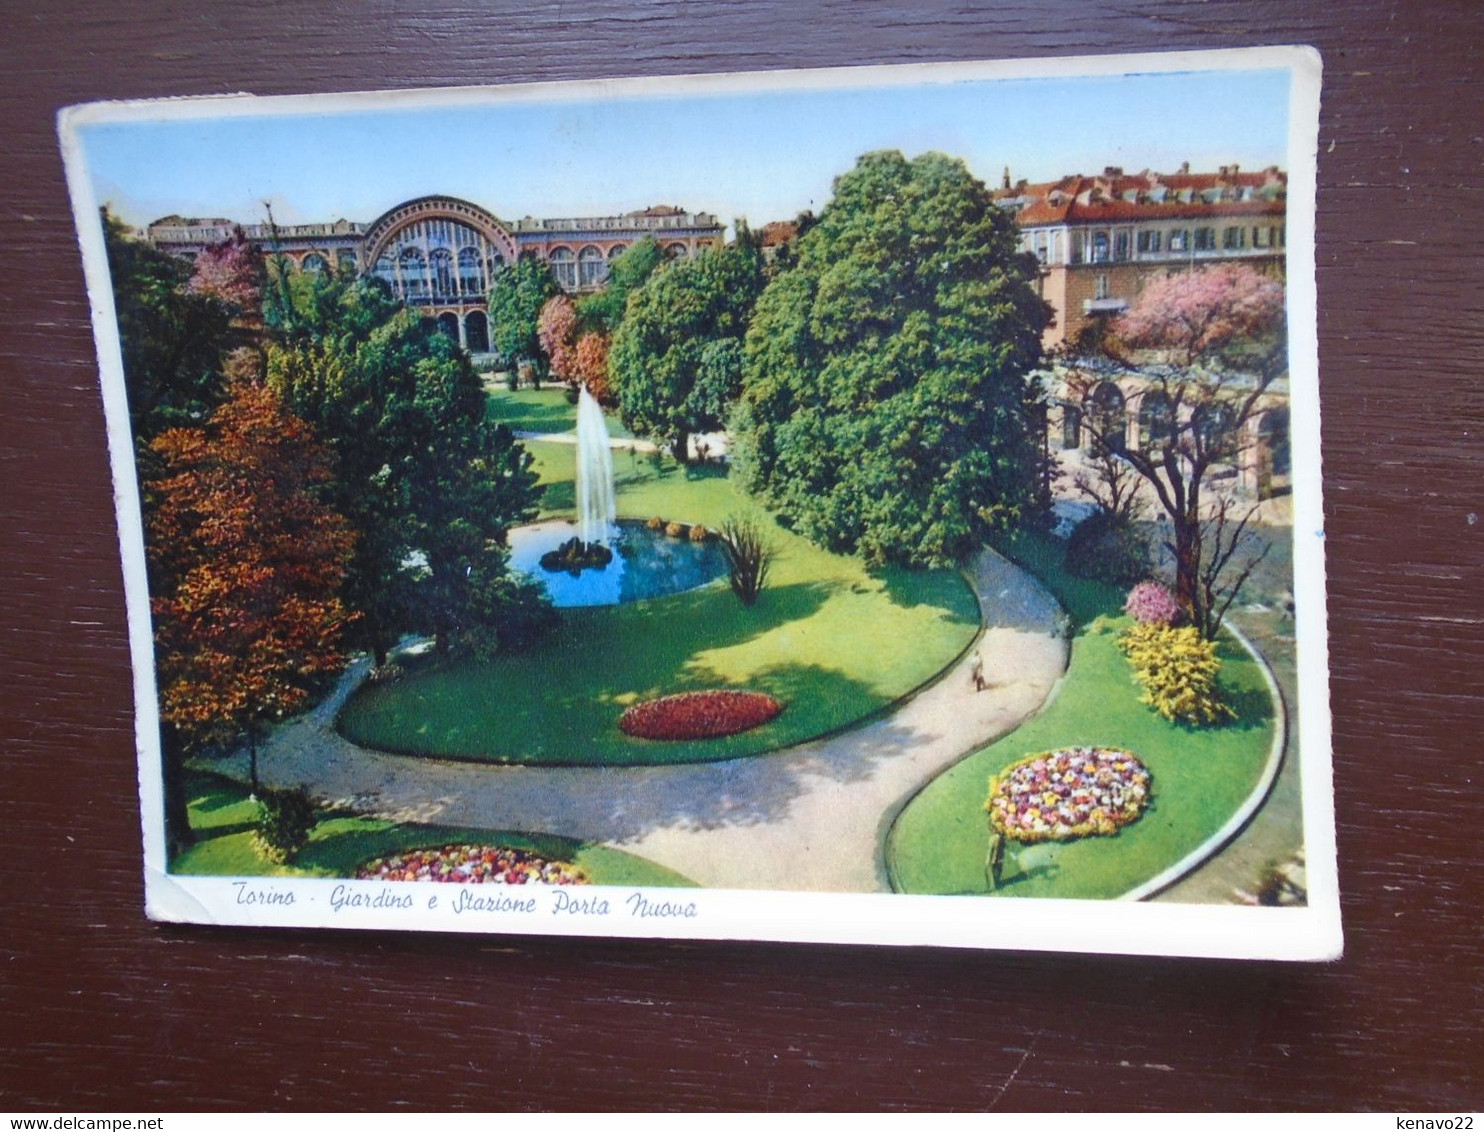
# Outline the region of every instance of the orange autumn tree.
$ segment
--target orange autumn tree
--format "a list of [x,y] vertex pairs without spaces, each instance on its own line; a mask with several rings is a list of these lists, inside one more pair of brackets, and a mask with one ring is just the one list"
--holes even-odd
[[315,494],[331,477],[330,465],[303,422],[286,412],[269,388],[240,379],[203,428],[173,428],[161,434],[150,446],[162,462],[163,475],[152,483],[148,543],[162,718],[189,746],[230,741],[245,732],[249,742],[252,785],[257,790],[257,743],[263,724],[303,708],[319,678],[344,666],[340,637],[348,616],[338,594],[355,535],[342,517],[318,501]]
[[582,335],[575,348],[574,376],[577,384],[586,387],[595,399],[605,405],[613,405],[615,399],[608,381],[608,356],[610,343],[607,335],[594,331]]

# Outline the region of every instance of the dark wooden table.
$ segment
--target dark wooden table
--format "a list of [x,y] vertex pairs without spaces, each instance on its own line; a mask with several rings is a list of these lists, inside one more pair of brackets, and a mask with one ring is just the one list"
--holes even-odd
[[[186,1110],[201,1108],[1357,1108],[1451,1110],[1484,1102],[1480,764],[1484,396],[1484,71],[1477,62],[1484,12],[1476,3],[1126,1],[1122,3],[636,3],[418,4],[10,3],[0,17],[0,235],[0,600],[3,604],[0,961],[0,1108]],[[504,939],[156,927],[143,919],[128,653],[102,413],[80,263],[53,130],[56,109],[86,99],[234,92],[287,93],[625,75],[1236,46],[1310,42],[1326,59],[1320,168],[1318,262],[1339,841],[1348,948],[1343,962],[1316,967],[826,947]],[[1096,106],[1082,120],[1046,123],[1047,130],[1097,132]]]

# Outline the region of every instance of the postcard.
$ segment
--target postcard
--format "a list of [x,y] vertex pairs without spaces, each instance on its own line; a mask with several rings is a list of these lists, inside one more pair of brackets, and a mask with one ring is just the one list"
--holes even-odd
[[218,924],[697,939],[740,939],[1322,960],[1341,952],[1330,755],[1314,265],[1319,56],[1306,47],[876,67],[290,97],[225,97],[91,104],[62,111],[60,128],[98,344],[133,655],[147,915],[158,920]]

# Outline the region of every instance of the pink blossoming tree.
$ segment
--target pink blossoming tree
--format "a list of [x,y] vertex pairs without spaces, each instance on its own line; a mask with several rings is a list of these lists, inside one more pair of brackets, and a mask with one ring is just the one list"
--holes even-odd
[[[1175,561],[1175,595],[1190,622],[1208,639],[1215,635],[1227,610],[1265,552],[1249,553],[1248,529],[1256,511],[1255,505],[1241,506],[1228,494],[1207,489],[1213,470],[1241,465],[1253,440],[1251,425],[1271,400],[1272,385],[1287,372],[1283,285],[1242,264],[1225,264],[1175,273],[1149,283],[1129,310],[1112,324],[1105,351],[1135,375],[1131,383],[1141,396],[1148,433],[1136,450],[1126,442],[1122,415],[1110,420],[1088,411],[1082,420],[1098,446],[1115,452],[1145,483],[1169,523],[1168,547]],[[1105,376],[1075,367],[1068,378],[1068,393],[1079,408]]]
[[537,321],[537,334],[540,345],[548,358],[552,375],[567,384],[575,384],[577,377],[575,364],[576,358],[574,342],[578,319],[574,302],[563,293],[549,298],[542,307]]
[[187,289],[189,293],[213,297],[235,308],[242,319],[255,323],[261,321],[262,290],[265,272],[264,260],[261,251],[247,239],[239,227],[227,240],[207,246],[195,259]]

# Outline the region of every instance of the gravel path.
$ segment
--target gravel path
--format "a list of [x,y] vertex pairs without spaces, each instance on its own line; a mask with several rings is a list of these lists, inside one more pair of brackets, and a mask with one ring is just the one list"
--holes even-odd
[[[1067,656],[1059,606],[1033,578],[988,549],[975,560],[969,574],[979,596],[985,629],[977,643],[988,688],[974,692],[967,653],[951,671],[886,715],[848,732],[767,755],[716,763],[631,768],[482,766],[378,753],[353,745],[333,731],[334,715],[368,671],[365,659],[349,668],[333,695],[307,715],[278,729],[259,753],[261,779],[272,785],[306,784],[312,792],[391,819],[559,834],[623,849],[680,872],[706,887],[855,892],[888,891],[881,849],[887,829],[907,800],[942,770],[1014,728],[1042,706],[1065,670]],[[246,778],[245,755],[228,770]]]

